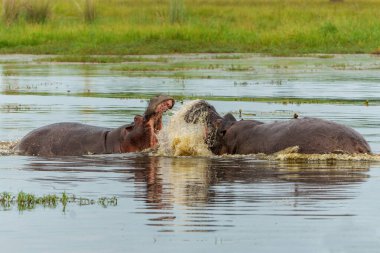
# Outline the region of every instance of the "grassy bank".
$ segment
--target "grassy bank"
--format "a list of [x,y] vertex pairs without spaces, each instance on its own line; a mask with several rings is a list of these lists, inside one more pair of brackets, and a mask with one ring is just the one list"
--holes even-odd
[[172,2],[183,2],[179,0],[123,0],[95,1],[96,14],[90,22],[86,21],[83,12],[84,1],[69,1],[58,0],[52,1],[49,17],[45,22],[30,22],[21,15],[12,22],[2,19],[0,26],[0,53],[68,54],[150,54],[204,52],[251,52],[284,55],[304,53],[371,53],[380,50],[380,0],[346,0],[342,2],[333,3],[328,0],[197,0],[187,0],[175,7]]

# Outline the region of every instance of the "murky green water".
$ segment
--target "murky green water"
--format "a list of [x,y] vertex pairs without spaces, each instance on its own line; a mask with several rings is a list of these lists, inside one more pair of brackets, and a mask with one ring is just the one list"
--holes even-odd
[[[380,58],[365,55],[337,56],[331,58],[311,57],[277,58],[252,55],[226,56],[203,55],[169,56],[167,62],[108,64],[57,64],[38,62],[35,56],[0,56],[0,141],[3,151],[0,157],[0,192],[29,192],[39,195],[65,192],[93,199],[116,196],[119,204],[105,208],[98,205],[79,206],[70,204],[63,212],[61,205],[54,208],[37,207],[29,211],[19,211],[16,206],[0,209],[0,241],[4,252],[213,252],[277,252],[281,251],[304,252],[377,252],[380,247],[379,216],[380,202],[377,197],[380,187],[380,163],[372,161],[312,161],[306,162],[261,160],[252,157],[167,157],[148,154],[132,154],[53,158],[26,157],[7,154],[5,144],[19,139],[29,131],[40,126],[61,121],[72,121],[104,126],[115,127],[132,121],[134,115],[143,113],[147,103],[144,97],[161,92],[179,96],[208,96],[221,98],[211,102],[221,114],[230,112],[245,119],[256,119],[266,121],[289,119],[295,114],[328,119],[351,126],[364,135],[375,153],[380,153],[380,74]],[[331,99],[331,103],[315,104],[270,103],[271,98]],[[251,98],[266,98],[269,102],[226,101],[238,97]],[[113,94],[128,94],[132,99],[115,99]],[[174,107],[178,111],[182,105],[179,101]],[[165,116],[165,123],[169,120],[170,114]],[[335,103],[338,98],[346,103]]]

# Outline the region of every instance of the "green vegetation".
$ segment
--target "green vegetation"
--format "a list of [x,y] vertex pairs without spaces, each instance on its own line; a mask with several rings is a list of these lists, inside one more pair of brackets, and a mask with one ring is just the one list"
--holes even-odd
[[232,65],[226,69],[229,71],[246,71],[255,70],[252,67],[248,66],[234,65]]
[[114,0],[104,1],[86,0],[64,1],[32,0],[28,1],[16,0],[2,0],[1,10],[2,16],[0,27],[0,53],[67,54],[101,54],[105,55],[120,54],[145,54],[215,52],[248,52],[267,53],[275,55],[290,55],[308,53],[368,53],[380,51],[380,0],[347,0],[339,2],[324,0],[289,0],[285,1],[275,0],[161,0],[157,1],[149,0]]
[[79,63],[112,63],[135,62],[156,62],[164,63],[168,62],[168,58],[160,57],[156,57],[152,58],[137,56],[136,57],[132,56],[109,56],[77,55],[63,55],[61,56],[41,58],[36,60],[38,62],[56,62]]
[[[116,66],[110,69],[116,71],[137,72],[142,71],[142,72],[149,71],[153,72],[154,71],[160,72],[171,71],[199,70],[212,69],[220,69],[224,67],[229,71],[246,71],[254,69],[250,66],[244,67],[240,65],[232,65],[224,66],[226,65],[213,64],[205,62],[190,62],[182,61],[160,62],[164,64],[157,64],[158,60],[157,62],[150,63],[152,62],[147,62],[143,64],[138,63],[119,66]],[[179,73],[177,71],[174,75]],[[162,77],[162,72],[161,75]]]
[[20,13],[19,12],[20,8],[19,7],[18,1],[17,3],[16,0],[3,0],[2,7],[2,16],[4,24],[8,26],[17,20],[18,17]]
[[[372,105],[380,105],[380,99],[370,99],[366,100],[354,99],[340,99],[318,98],[307,98],[285,97],[243,97],[211,96],[199,96],[191,95],[185,96],[181,95],[169,94],[171,96],[177,101],[182,102],[185,100],[193,100],[200,99],[214,101],[237,101],[273,103],[292,104],[345,104],[369,106]],[[63,93],[41,92],[33,92],[14,90],[1,91],[0,94],[9,95],[27,95],[50,96],[66,96],[85,97],[108,98],[131,99],[149,99],[156,94],[153,90],[152,93],[125,93],[121,92],[115,93],[97,93],[93,92],[73,93]]]
[[0,194],[0,205],[3,209],[7,210],[16,205],[19,211],[30,210],[34,209],[38,206],[53,208],[55,208],[60,205],[63,207],[63,211],[66,211],[66,206],[70,203],[75,203],[81,206],[84,205],[91,205],[98,204],[102,206],[102,207],[115,206],[117,205],[117,198],[115,197],[108,198],[104,197],[99,198],[97,201],[91,199],[79,197],[79,198],[74,195],[69,195],[65,193],[61,195],[50,194],[39,197],[29,193],[19,192],[17,196],[10,194],[12,193],[4,192]]
[[36,60],[39,62],[60,62],[81,63],[119,63],[128,61],[128,59],[124,57],[118,56],[113,57],[101,56],[96,56],[76,55],[62,55],[64,56],[50,57],[43,58]]
[[221,59],[221,60],[225,59],[227,60],[240,59],[244,56],[243,55],[229,54],[218,54],[212,57],[215,59]]
[[145,63],[143,64],[130,64],[112,68],[113,71],[125,71],[129,72],[130,71],[170,71],[185,70],[194,69],[195,67],[188,64],[181,63],[163,64],[149,64]]
[[185,18],[184,0],[170,0],[169,16],[170,22],[171,24],[180,23],[184,22]]
[[93,23],[95,21],[96,17],[96,9],[95,5],[94,0],[85,0],[83,14],[85,23]]
[[3,112],[3,111],[7,112],[11,112],[26,111],[30,111],[31,109],[30,107],[25,105],[19,104],[4,104],[0,106],[0,111]]
[[43,24],[48,21],[49,18],[51,14],[51,3],[47,0],[30,0],[24,3],[25,7],[25,18],[27,22],[32,23],[36,23]]

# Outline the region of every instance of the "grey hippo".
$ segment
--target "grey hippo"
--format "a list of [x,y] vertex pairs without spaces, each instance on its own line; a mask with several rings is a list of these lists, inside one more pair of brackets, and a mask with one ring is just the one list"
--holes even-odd
[[254,120],[243,120],[237,121],[232,114],[228,114],[223,117],[217,113],[214,107],[205,101],[200,100],[189,108],[184,117],[185,121],[189,123],[197,123],[199,119],[204,118],[206,128],[205,141],[211,151],[216,155],[227,154],[255,154],[259,153],[272,154],[290,147],[298,146],[298,152],[306,154],[321,154],[334,153],[343,154],[372,153],[369,145],[362,135],[350,127],[330,121],[321,119],[308,117],[302,118],[295,117],[289,120],[266,123]]
[[41,127],[32,131],[22,138],[15,148],[16,153],[23,155],[48,156],[74,156],[90,154],[123,153],[141,151],[150,148],[155,148],[158,143],[156,134],[162,129],[162,114],[174,106],[174,99],[169,96],[161,95],[152,98],[149,102],[148,106],[143,116],[137,114],[134,118],[134,122],[114,129],[101,127],[78,123],[67,122],[57,123]]

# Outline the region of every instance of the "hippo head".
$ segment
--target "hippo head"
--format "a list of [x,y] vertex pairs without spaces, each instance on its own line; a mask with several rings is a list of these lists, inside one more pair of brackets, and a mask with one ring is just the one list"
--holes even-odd
[[162,129],[162,117],[163,113],[170,109],[174,106],[174,99],[168,96],[161,95],[155,97],[151,99],[145,112],[143,116],[139,115],[136,115],[133,123],[124,126],[120,128],[121,130],[120,136],[121,138],[121,152],[128,152],[139,151],[150,148],[155,148],[158,144],[157,136],[158,132]]
[[173,107],[175,102],[173,98],[165,95],[158,95],[160,96],[153,97],[150,101],[146,110],[144,114],[144,122],[148,122],[152,123],[152,126],[156,134],[162,129],[162,114]]
[[166,111],[170,109],[174,106],[174,102],[175,103],[173,98],[165,95],[160,95],[150,99],[148,106],[144,114],[144,116],[147,120],[151,117],[157,114],[161,114]]
[[199,122],[203,122],[205,125],[205,135],[204,139],[209,148],[214,154],[218,154],[221,147],[221,143],[222,139],[219,136],[219,129],[223,121],[223,117],[218,114],[213,106],[207,102],[203,100],[199,100],[192,105],[185,114],[184,119],[187,123],[192,123],[196,124]]

